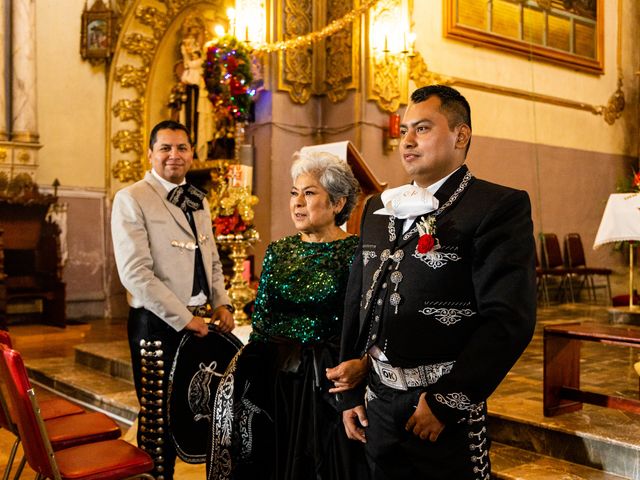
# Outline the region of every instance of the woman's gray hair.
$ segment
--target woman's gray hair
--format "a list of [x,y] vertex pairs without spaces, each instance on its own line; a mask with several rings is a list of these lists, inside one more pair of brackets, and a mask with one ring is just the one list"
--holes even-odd
[[300,175],[307,174],[314,176],[328,193],[331,204],[335,205],[340,198],[346,198],[345,204],[341,211],[336,214],[335,224],[339,226],[346,222],[355,206],[360,189],[359,184],[347,162],[335,155],[324,151],[301,151],[294,154],[294,161],[291,168],[291,175],[294,182]]

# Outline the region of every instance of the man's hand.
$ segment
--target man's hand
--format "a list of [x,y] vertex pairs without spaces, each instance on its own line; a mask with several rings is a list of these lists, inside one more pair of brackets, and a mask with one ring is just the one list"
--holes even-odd
[[211,318],[211,322],[217,327],[220,332],[226,333],[230,332],[235,328],[235,324],[234,320],[233,315],[225,306],[218,306],[214,311]]
[[196,316],[194,316],[190,322],[185,326],[185,329],[193,332],[195,336],[200,337],[204,337],[208,334],[209,330],[204,318]]
[[430,409],[425,399],[426,393],[423,392],[420,396],[416,410],[409,419],[406,425],[406,430],[412,432],[423,440],[429,440],[434,443],[444,428],[444,424],[437,419]]
[[345,429],[348,438],[352,440],[356,440],[366,444],[366,439],[364,427],[368,427],[368,422],[364,405],[359,405],[351,409],[343,411],[342,416]]
[[369,370],[368,358],[366,355],[361,359],[355,359],[344,361],[335,367],[326,369],[326,375],[328,379],[334,383],[334,387],[329,390],[330,393],[339,393],[353,388],[359,384],[366,376]]

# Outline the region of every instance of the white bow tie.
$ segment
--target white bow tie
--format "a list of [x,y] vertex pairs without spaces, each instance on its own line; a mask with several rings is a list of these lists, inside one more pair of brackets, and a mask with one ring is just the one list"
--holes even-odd
[[383,215],[391,215],[400,219],[405,219],[411,217],[416,217],[428,213],[437,209],[439,205],[439,201],[427,189],[411,184],[383,191],[381,198],[384,208],[375,211],[374,214]]

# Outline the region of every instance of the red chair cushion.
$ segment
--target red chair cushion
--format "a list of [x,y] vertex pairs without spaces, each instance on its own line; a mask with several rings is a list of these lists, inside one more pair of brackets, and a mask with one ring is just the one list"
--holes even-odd
[[153,461],[147,453],[136,447],[122,440],[111,440],[94,444],[87,444],[63,450],[55,453],[57,464],[63,480],[115,480],[151,471],[153,467]]
[[118,438],[121,433],[120,429],[114,421],[102,413],[94,412],[52,419],[45,422],[46,428],[53,450],[55,451],[90,442],[94,442]]
[[80,407],[60,397],[52,397],[39,400],[39,404],[42,418],[46,421],[54,418],[58,418],[70,415],[75,415],[85,413],[85,411]]

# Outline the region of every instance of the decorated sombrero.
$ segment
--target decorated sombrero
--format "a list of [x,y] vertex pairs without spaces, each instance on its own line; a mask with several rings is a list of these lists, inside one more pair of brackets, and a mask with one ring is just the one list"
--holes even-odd
[[178,456],[187,463],[205,463],[210,424],[212,403],[218,384],[230,361],[242,346],[242,342],[232,334],[218,332],[211,325],[207,337],[197,337],[190,333],[185,335],[178,347],[170,374],[168,389],[168,427],[173,437]]

